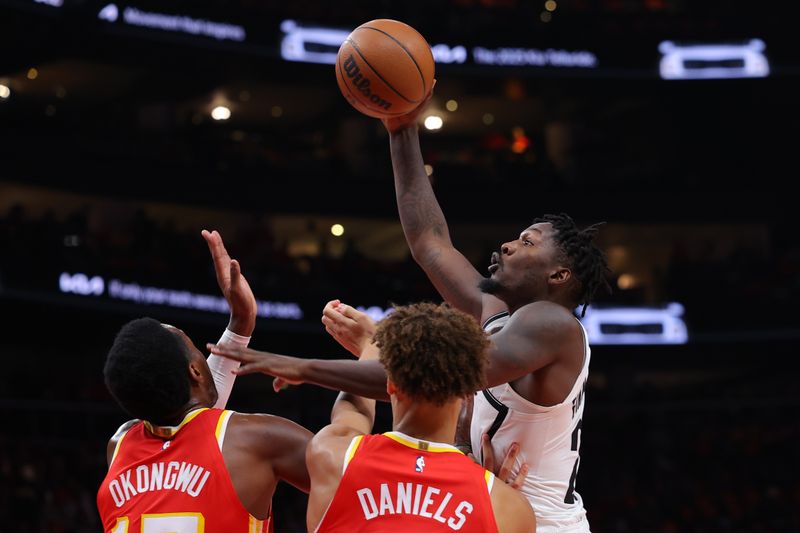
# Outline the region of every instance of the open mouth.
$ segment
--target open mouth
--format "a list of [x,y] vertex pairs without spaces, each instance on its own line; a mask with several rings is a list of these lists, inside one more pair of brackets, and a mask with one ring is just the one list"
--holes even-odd
[[491,256],[491,260],[490,264],[488,268],[489,273],[492,274],[496,272],[500,267],[500,258],[498,253],[494,252]]

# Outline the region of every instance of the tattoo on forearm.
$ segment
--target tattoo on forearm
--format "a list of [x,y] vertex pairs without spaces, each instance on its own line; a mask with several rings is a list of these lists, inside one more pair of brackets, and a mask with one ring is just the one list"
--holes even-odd
[[402,223],[405,230],[409,235],[416,236],[427,230],[431,231],[438,237],[447,237],[447,225],[440,207],[431,191],[418,191],[406,190],[398,197],[398,205]]
[[440,294],[454,306],[461,309],[470,309],[472,301],[464,292],[463,284],[453,276],[453,272],[447,269],[446,261],[442,260],[443,256],[441,249],[436,248],[420,259],[420,264],[426,272],[429,278],[434,284]]

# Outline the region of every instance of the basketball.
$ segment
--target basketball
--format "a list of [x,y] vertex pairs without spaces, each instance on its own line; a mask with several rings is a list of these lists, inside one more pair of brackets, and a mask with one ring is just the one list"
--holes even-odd
[[426,39],[414,28],[402,22],[390,19],[377,19],[362,24],[350,33],[338,51],[335,69],[338,85],[345,99],[357,110],[366,115],[376,118],[388,118],[405,114],[413,110],[425,99],[433,83],[435,67],[432,51]]

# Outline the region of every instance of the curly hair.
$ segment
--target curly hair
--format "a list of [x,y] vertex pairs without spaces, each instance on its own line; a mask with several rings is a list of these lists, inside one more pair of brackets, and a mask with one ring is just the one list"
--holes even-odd
[[412,398],[440,405],[454,398],[473,393],[484,385],[488,357],[487,350],[489,343],[488,337],[474,318],[446,304],[419,303],[402,306],[395,306],[393,312],[378,323],[374,339],[380,350],[380,359],[389,377],[399,389]]
[[104,375],[106,386],[119,405],[132,417],[156,424],[165,424],[189,401],[190,389],[188,370],[189,360],[188,349],[176,334],[163,327],[157,320],[147,317],[129,321],[119,331],[107,355],[104,367]]
[[554,239],[557,246],[568,262],[575,276],[580,283],[580,287],[575,297],[578,305],[584,305],[580,316],[584,316],[586,308],[593,300],[598,290],[602,289],[607,292],[612,291],[608,279],[610,272],[605,253],[595,245],[593,241],[600,227],[604,222],[594,224],[583,229],[579,229],[571,217],[564,213],[558,215],[548,214],[534,220],[533,223],[549,222],[555,231]]

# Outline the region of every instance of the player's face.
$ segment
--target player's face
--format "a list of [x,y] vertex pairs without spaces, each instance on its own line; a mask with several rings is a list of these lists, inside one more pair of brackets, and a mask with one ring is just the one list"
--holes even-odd
[[203,378],[200,387],[199,393],[203,402],[213,406],[216,402],[218,394],[209,368],[205,357],[193,343],[189,337],[181,330],[172,326],[165,326],[175,333],[187,348],[189,355],[190,363],[194,363],[199,370]]
[[523,230],[517,239],[502,244],[500,251],[492,254],[489,269],[490,277],[480,285],[483,291],[505,299],[509,297],[524,298],[532,301],[546,295],[548,277],[556,267],[557,250],[553,236],[554,231],[550,223],[537,223]]

